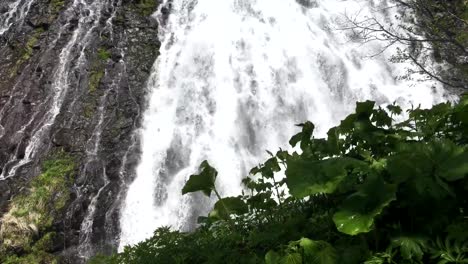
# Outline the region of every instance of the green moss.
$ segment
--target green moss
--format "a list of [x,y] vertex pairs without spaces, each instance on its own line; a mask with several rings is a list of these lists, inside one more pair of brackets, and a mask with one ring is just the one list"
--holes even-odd
[[45,31],[42,27],[35,29],[32,34],[27,40],[23,47],[19,48],[20,52],[19,58],[15,65],[10,71],[10,77],[13,77],[17,72],[20,66],[22,65],[29,60],[32,56],[34,51],[33,49],[39,40],[40,35]]
[[44,235],[43,235],[41,239],[36,242],[32,248],[33,252],[47,251],[51,250],[53,246],[53,242],[55,237],[56,237],[56,233],[54,232],[49,232]]
[[104,70],[102,69],[97,69],[92,71],[89,80],[89,91],[92,93],[96,91],[98,87],[100,82],[104,75]]
[[[47,226],[50,221],[51,216],[48,214],[48,210],[60,211],[64,206],[69,197],[68,186],[72,183],[68,176],[74,171],[75,164],[72,158],[61,152],[61,157],[45,161],[43,167],[43,172],[31,182],[31,188],[30,193],[16,198],[13,202],[17,207],[17,209],[13,211],[13,215],[24,216],[26,211],[27,213],[36,212],[41,215],[40,222],[35,223],[37,224]],[[49,208],[51,204],[53,208]]]
[[102,59],[100,60],[105,61],[109,59],[111,55],[111,52],[108,50],[104,48],[99,48],[98,51],[98,55],[99,59]]
[[122,131],[121,129],[125,121],[125,118],[121,112],[117,112],[116,115],[116,117],[113,125],[110,131],[110,135],[112,138],[116,138],[120,135]]
[[53,14],[58,14],[63,7],[64,7],[65,1],[63,0],[51,0],[49,6],[50,4],[50,10],[51,10]]
[[136,5],[136,7],[140,13],[144,16],[148,16],[155,12],[158,5],[158,1],[156,0],[139,0],[139,1]]
[[125,22],[125,17],[123,13],[119,13],[114,17],[114,21],[113,23],[117,25],[118,24],[119,24],[123,25]]
[[91,71],[89,77],[89,84],[88,82],[89,88],[89,92],[92,93],[96,92],[97,88],[98,88],[102,78],[104,77],[105,73],[105,61],[106,61],[111,57],[111,53],[110,51],[102,47],[97,50],[96,58],[95,60],[92,64]]
[[44,252],[33,252],[33,253],[23,256],[19,257],[15,255],[10,256],[5,259],[2,263],[7,264],[57,264],[59,259],[55,256],[51,254]]
[[105,264],[114,263],[118,263],[117,258],[116,260],[115,256],[108,256],[101,254],[97,254],[97,255],[92,257],[88,262],[88,264]]
[[[63,152],[59,152],[43,163],[42,173],[30,182],[28,190],[12,199],[9,210],[0,220],[2,223],[0,230],[2,246],[0,249],[0,255],[3,255],[4,263],[53,263],[49,261],[43,262],[31,262],[31,259],[41,259],[38,257],[44,257],[49,260],[50,254],[44,252],[51,248],[52,243],[55,233],[48,231],[52,226],[55,217],[57,217],[70,199],[70,187],[74,181],[72,176],[76,166],[74,159],[69,155]],[[24,256],[18,257],[12,252],[23,252]]]
[[95,100],[91,100],[91,102],[86,103],[84,107],[83,113],[85,118],[92,118],[94,116],[95,110]]

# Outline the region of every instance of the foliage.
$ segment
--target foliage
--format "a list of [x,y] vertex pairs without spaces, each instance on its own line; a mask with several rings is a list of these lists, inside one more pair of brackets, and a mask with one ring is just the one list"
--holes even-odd
[[[1,219],[0,238],[2,245],[0,249],[0,260],[6,263],[43,263],[42,260],[47,259],[54,259],[54,257],[46,252],[52,248],[53,240],[56,234],[51,230],[54,220],[66,205],[70,198],[70,187],[73,182],[73,173],[75,169],[75,163],[72,157],[63,152],[59,152],[43,163],[42,173],[31,181],[27,190],[12,199],[9,210]],[[45,261],[45,263],[53,263],[50,261]],[[45,258],[38,258],[41,256]]]
[[60,10],[64,7],[65,3],[65,0],[50,0],[50,8],[53,14],[58,14]]
[[99,257],[99,263],[286,263],[368,263],[468,263],[468,198],[468,96],[464,96],[457,104],[443,103],[429,109],[413,108],[404,113],[398,105],[389,105],[384,109],[369,101],[357,103],[356,112],[348,116],[337,126],[330,129],[326,138],[315,138],[313,134],[314,126],[309,122],[298,125],[303,129],[289,141],[295,151],[280,150],[262,164],[252,169],[249,176],[243,180],[246,190],[240,196],[222,198],[216,190],[217,171],[205,161],[200,167],[200,173],[191,175],[182,193],[201,191],[209,197],[213,191],[219,199],[208,216],[199,218],[200,226],[191,233],[174,231],[167,227],[158,228],[151,238],[110,257]]
[[[102,47],[97,50],[96,57],[92,64],[90,74],[89,73],[88,89],[91,94],[95,93],[99,87],[102,79],[105,75],[105,64],[111,56],[111,52],[107,49]],[[88,118],[92,117],[94,110],[92,105],[87,105],[84,111],[84,115]]]
[[359,39],[364,42],[375,41],[385,41],[384,50],[393,45],[398,43],[397,52],[391,58],[392,63],[409,62],[416,66],[414,70],[410,68],[402,78],[414,78],[413,73],[418,73],[427,78],[436,80],[451,88],[468,89],[468,2],[464,0],[391,0],[388,8],[397,8],[396,21],[389,23],[375,17],[348,17],[343,29],[352,29],[352,39]]
[[[89,79],[89,92],[92,93],[96,92],[103,77],[104,77],[105,73],[103,69],[93,69],[91,73]],[[92,114],[87,113],[87,117],[92,117]],[[91,116],[88,116],[89,115]]]
[[[468,86],[468,45],[468,2],[465,0],[393,0],[403,8],[400,17],[403,23],[400,27],[409,40],[405,43],[409,46],[403,50],[399,50],[400,54],[394,57],[395,61],[406,60],[411,62],[420,68],[420,73],[438,80],[449,86],[466,89]],[[434,65],[433,61],[441,64],[439,65]],[[408,74],[414,73],[410,71]]]
[[10,77],[13,77],[18,71],[20,67],[32,57],[34,52],[34,48],[38,42],[41,35],[45,32],[44,28],[40,27],[39,27],[34,29],[34,30],[23,45],[23,46],[18,49],[20,53],[19,56],[20,56],[16,63],[12,68],[10,71]]
[[136,0],[136,7],[140,13],[144,16],[149,16],[154,12],[155,12],[159,2],[158,0]]
[[111,52],[108,50],[104,48],[99,48],[98,51],[98,55],[99,59],[103,60],[104,61],[108,60],[111,56]]

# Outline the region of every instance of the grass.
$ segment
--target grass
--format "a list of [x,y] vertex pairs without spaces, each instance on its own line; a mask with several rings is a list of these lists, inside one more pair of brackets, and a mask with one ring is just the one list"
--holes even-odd
[[63,0],[51,0],[50,3],[50,10],[51,10],[53,14],[58,14],[63,7],[65,3],[65,1]]
[[40,27],[36,29],[35,29],[22,48],[20,49],[21,51],[20,57],[13,68],[11,69],[10,73],[10,77],[13,77],[17,72],[20,66],[22,65],[29,60],[32,56],[34,52],[33,47],[38,43],[40,35],[45,31],[44,28]]
[[92,71],[89,80],[89,91],[92,93],[94,93],[97,89],[99,86],[99,84],[104,75],[104,70],[102,69],[97,69]]
[[[0,220],[2,223],[0,230],[0,241],[2,245],[0,249],[0,262],[5,263],[53,263],[50,261],[51,255],[47,253],[51,246],[55,233],[47,231],[52,227],[54,219],[65,207],[70,198],[70,187],[73,182],[73,175],[76,165],[74,159],[69,155],[63,152],[59,152],[43,163],[42,173],[31,181],[27,190],[21,194],[13,198],[9,210]],[[12,252],[23,252],[25,256],[18,256]],[[45,258],[43,262],[37,262],[41,258]]]
[[140,0],[137,6],[138,9],[143,16],[149,16],[154,12],[156,11],[156,7],[158,6],[158,1],[156,0]]
[[108,60],[111,56],[111,52],[108,50],[104,48],[99,48],[97,53],[100,60],[104,61]]

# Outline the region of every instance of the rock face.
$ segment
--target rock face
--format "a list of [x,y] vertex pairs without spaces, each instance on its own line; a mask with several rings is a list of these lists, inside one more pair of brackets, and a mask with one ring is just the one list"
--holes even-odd
[[[119,210],[127,182],[132,180],[132,173],[139,149],[136,130],[140,125],[141,113],[145,104],[145,83],[159,51],[157,18],[150,16],[158,7],[156,0],[5,0],[0,3],[0,218],[7,214],[16,196],[31,191],[29,183],[43,171],[43,163],[52,156],[62,153],[73,156],[77,166],[69,186],[71,193],[64,210],[56,213],[51,229],[56,233],[50,253],[60,257],[60,263],[80,263],[96,253],[110,253],[116,249],[119,230]],[[21,258],[24,249],[9,250]],[[167,13],[167,8],[163,8],[161,21]],[[40,237],[42,231],[38,230],[35,236]]]

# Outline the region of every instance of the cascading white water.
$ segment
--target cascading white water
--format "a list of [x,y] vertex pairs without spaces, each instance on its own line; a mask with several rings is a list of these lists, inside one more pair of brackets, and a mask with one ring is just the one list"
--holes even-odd
[[266,157],[265,149],[273,150],[284,147],[295,131],[294,124],[309,120],[315,122],[319,136],[352,110],[356,101],[371,99],[382,105],[395,101],[406,106],[417,102],[427,107],[443,99],[441,89],[427,83],[396,80],[409,65],[388,64],[388,55],[392,53],[392,48],[369,60],[369,56],[378,53],[386,43],[356,43],[349,40],[347,31],[338,30],[343,13],[376,16],[388,23],[393,17],[395,10],[386,8],[386,1],[352,0],[308,0],[172,0],[172,14],[161,30],[161,54],[156,63],[148,85],[151,93],[142,131],[142,154],[136,178],[130,186],[122,210],[120,247],[141,241],[150,236],[157,227],[164,226],[187,229],[193,226],[193,216],[205,213],[210,201],[190,196],[181,196],[181,189],[190,174],[195,172],[200,162],[206,159],[219,170],[217,185],[224,195],[239,194],[242,188],[240,182],[248,170]]
[[28,13],[32,4],[34,3],[34,0],[15,0],[8,4],[8,11],[5,13],[0,15],[0,36],[2,35],[9,30],[12,25],[17,22],[22,22]]
[[[62,50],[59,56],[59,60],[58,65],[55,71],[52,86],[52,91],[45,101],[50,104],[47,113],[43,116],[39,125],[34,131],[29,141],[25,151],[24,159],[17,161],[15,156],[9,161],[16,164],[9,170],[4,170],[0,176],[0,181],[14,176],[17,170],[34,159],[37,152],[42,145],[44,138],[50,130],[62,108],[62,106],[70,86],[69,79],[69,75],[73,68],[74,52],[75,48],[80,48],[81,52],[77,62],[79,67],[84,61],[84,51],[90,41],[93,30],[98,26],[102,11],[108,2],[104,1],[96,1],[89,3],[83,0],[74,0],[71,6],[64,12],[68,13],[76,11],[80,11],[80,15],[77,26],[74,30],[69,41]],[[67,21],[61,30],[65,30],[71,21]],[[26,129],[36,116],[32,116],[30,123],[22,128]],[[63,34],[60,31],[57,39]]]

